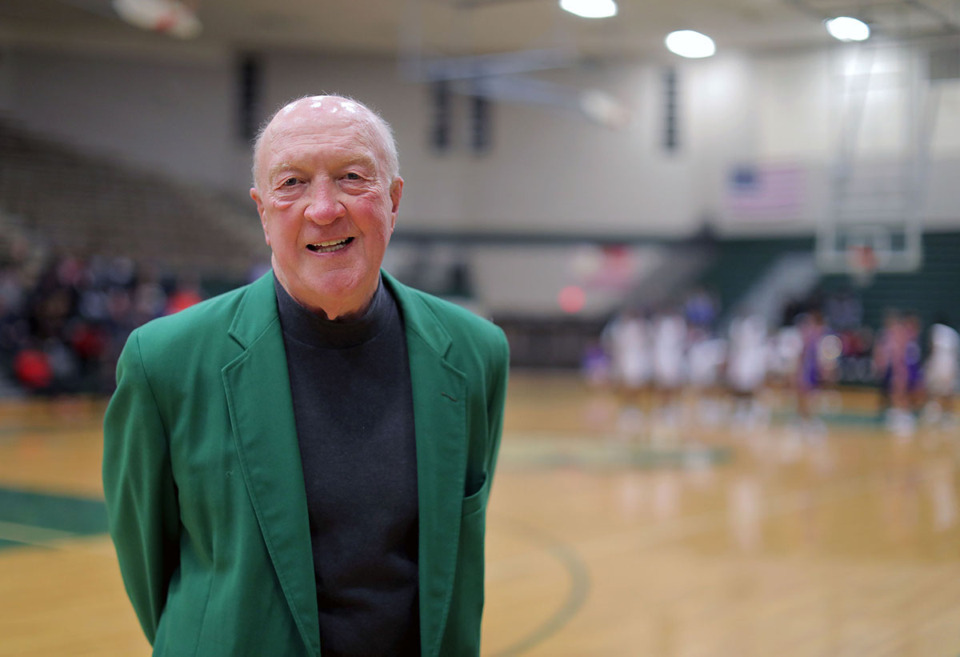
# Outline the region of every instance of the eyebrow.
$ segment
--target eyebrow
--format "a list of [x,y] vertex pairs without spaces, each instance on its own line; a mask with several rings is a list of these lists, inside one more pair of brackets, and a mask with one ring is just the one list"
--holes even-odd
[[273,178],[275,176],[280,172],[286,169],[299,170],[299,168],[286,161],[284,161],[274,165],[269,168],[267,172],[268,180]]
[[[378,166],[378,162],[377,158],[366,155],[354,155],[356,156],[346,157],[336,164],[341,168],[348,168],[354,166],[358,166],[369,169],[375,172],[378,177],[384,173],[383,167]],[[267,180],[270,181],[281,172],[285,170],[289,170],[293,172],[300,172],[305,168],[289,161],[282,161],[268,168],[267,175]]]
[[359,155],[357,156],[345,159],[344,167],[348,167],[357,165],[371,169],[379,173],[380,168],[378,165],[376,158],[366,155]]

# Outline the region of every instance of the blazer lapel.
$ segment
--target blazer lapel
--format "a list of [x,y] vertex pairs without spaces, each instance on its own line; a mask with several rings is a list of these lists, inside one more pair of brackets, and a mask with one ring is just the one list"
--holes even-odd
[[304,642],[314,654],[319,654],[319,625],[310,531],[285,353],[271,275],[266,275],[252,285],[230,328],[230,334],[246,351],[222,370],[233,433],[244,477],[264,540],[285,596]]
[[419,570],[422,655],[438,655],[450,603],[450,593],[453,589],[457,561],[467,453],[466,418],[466,377],[445,360],[452,341],[432,312],[413,294],[384,273],[384,279],[394,292],[404,317],[412,383],[417,457],[419,509]]

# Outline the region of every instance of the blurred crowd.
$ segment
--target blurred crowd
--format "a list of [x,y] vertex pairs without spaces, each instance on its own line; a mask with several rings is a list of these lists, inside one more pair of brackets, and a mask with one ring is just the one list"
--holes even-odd
[[772,411],[767,392],[773,390],[790,398],[794,419],[805,433],[819,434],[825,431],[820,412],[824,398],[835,398],[838,384],[869,386],[878,390],[876,414],[897,435],[911,435],[919,421],[945,426],[954,425],[953,398],[957,389],[960,335],[942,318],[924,328],[917,315],[890,309],[879,331],[864,325],[861,303],[852,291],[817,296],[789,303],[776,321],[746,309],[722,324],[719,303],[705,290],[696,290],[682,303],[652,311],[637,307],[624,308],[606,327],[598,344],[588,353],[584,362],[585,374],[592,383],[614,385],[621,395],[624,423],[636,424],[651,413],[667,424],[690,418],[690,397],[701,421],[712,425],[722,418],[747,426],[768,423]]
[[116,361],[128,335],[134,328],[151,319],[178,311],[202,299],[197,286],[134,263],[126,258],[81,258],[62,254],[36,253],[24,244],[15,244],[2,254],[0,261],[0,379],[11,393],[50,395],[81,393],[109,393],[113,388]]

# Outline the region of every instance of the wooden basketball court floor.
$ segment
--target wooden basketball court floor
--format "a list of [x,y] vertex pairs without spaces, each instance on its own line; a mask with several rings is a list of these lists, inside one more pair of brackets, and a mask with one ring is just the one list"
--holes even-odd
[[[483,652],[490,656],[660,656],[665,657],[960,656],[960,514],[957,509],[960,430],[921,427],[912,438],[890,436],[874,418],[875,401],[869,393],[845,394],[824,411],[825,431],[804,434],[792,423],[789,403],[781,398],[769,425],[731,425],[718,421],[699,422],[693,405],[671,424],[622,414],[611,392],[591,389],[572,376],[516,374],[511,381],[502,454],[488,514],[487,587]],[[148,656],[149,650],[124,595],[103,516],[100,467],[102,401],[0,402],[0,656]]]

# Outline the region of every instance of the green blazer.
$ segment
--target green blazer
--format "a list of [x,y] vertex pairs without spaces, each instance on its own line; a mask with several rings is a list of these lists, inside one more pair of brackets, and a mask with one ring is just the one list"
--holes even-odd
[[[253,283],[137,329],[128,340],[117,366],[117,388],[105,415],[103,479],[111,531],[126,589],[155,655],[216,657],[321,656],[315,583],[303,477],[272,273]],[[501,329],[454,305],[402,285],[384,273],[383,280],[395,294],[404,320],[413,389],[419,499],[419,591],[422,656],[478,655],[483,598],[485,513],[500,439],[508,368],[507,344]]]

